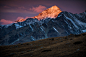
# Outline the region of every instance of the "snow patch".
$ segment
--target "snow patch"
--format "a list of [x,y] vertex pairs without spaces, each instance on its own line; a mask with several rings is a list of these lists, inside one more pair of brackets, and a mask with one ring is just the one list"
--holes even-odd
[[7,28],[13,24],[14,23],[10,23],[12,24],[5,25],[4,24],[5,28]]
[[40,27],[42,31],[44,31],[42,27]]
[[29,25],[33,32],[33,29],[30,24]]
[[86,32],[86,30],[81,30],[84,32]]
[[66,18],[66,19],[70,20],[77,29],[78,29],[78,27],[73,21],[73,20],[64,15]]
[[77,19],[73,19],[80,25],[82,25],[86,27],[86,23],[82,22]]
[[16,23],[16,25],[15,23],[16,29],[23,27],[23,26],[20,25]]
[[31,36],[31,38],[34,42],[36,39],[35,40],[33,36]]
[[9,45],[11,45],[20,40],[18,39],[16,40]]
[[53,27],[54,30],[58,33],[59,33],[57,29]]

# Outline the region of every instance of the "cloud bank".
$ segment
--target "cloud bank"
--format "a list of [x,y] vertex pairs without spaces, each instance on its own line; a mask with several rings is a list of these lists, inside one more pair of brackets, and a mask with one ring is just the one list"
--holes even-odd
[[37,6],[39,7],[33,7],[29,9],[33,11],[39,13],[46,9],[46,7],[41,5]]
[[5,25],[13,23],[17,20],[22,19],[33,18],[31,17],[26,16],[25,18],[23,17],[16,17],[18,18],[14,21],[3,19],[0,20],[0,24],[3,25]]
[[1,19],[0,22],[2,25],[5,25],[13,23],[13,21],[9,20]]

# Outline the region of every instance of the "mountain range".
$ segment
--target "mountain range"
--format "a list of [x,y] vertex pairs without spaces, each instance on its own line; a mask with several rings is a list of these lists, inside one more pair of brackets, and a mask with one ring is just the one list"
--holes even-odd
[[86,11],[82,13],[76,14],[71,13],[66,11],[62,11],[56,6],[52,6],[52,7],[48,9],[43,11],[43,12],[36,16],[32,18],[27,18],[29,19],[23,20],[21,18],[20,22],[18,19],[16,22],[17,23],[13,23],[8,25],[0,25],[0,45],[9,45],[21,43],[29,42],[38,40],[52,37],[57,37],[66,36],[72,34],[76,34],[74,35],[79,34],[86,32]]

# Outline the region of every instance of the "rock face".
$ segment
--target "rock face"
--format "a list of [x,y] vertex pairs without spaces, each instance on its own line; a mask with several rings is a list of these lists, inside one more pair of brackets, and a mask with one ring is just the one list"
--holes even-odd
[[86,12],[85,12],[78,14],[73,14],[69,12],[64,11],[62,12],[55,18],[48,18],[40,20],[36,19],[30,18],[27,19],[23,22],[14,23],[10,25],[0,26],[0,45],[9,45],[21,43],[29,42],[42,39],[47,38],[53,37],[66,36],[72,34],[80,34],[86,32]]
[[32,18],[37,18],[39,20],[49,18],[55,18],[59,15],[58,14],[62,12],[57,6],[51,6],[53,7],[46,9],[48,10],[45,10],[41,13],[38,15]]

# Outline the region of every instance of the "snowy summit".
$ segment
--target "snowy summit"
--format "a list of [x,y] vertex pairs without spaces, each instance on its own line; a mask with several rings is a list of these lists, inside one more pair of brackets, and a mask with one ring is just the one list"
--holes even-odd
[[59,15],[58,14],[62,12],[59,7],[58,8],[55,4],[55,6],[51,6],[53,7],[46,9],[48,10],[45,10],[41,13],[38,15],[33,17],[33,18],[37,18],[39,20],[49,18],[55,18]]

